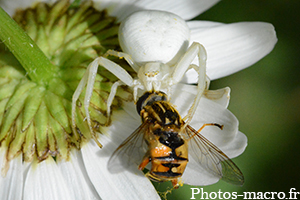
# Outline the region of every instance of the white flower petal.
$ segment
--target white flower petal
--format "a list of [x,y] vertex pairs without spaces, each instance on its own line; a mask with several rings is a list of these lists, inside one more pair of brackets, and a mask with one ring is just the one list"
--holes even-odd
[[175,0],[177,1],[171,0],[166,0],[162,1],[156,0],[125,0],[105,1],[98,0],[94,1],[97,2],[96,7],[100,9],[107,8],[110,15],[118,17],[119,21],[123,20],[127,16],[136,11],[143,10],[159,10],[171,12],[176,14],[187,20],[197,16],[211,7],[216,4],[220,0]]
[[191,32],[196,31],[201,31],[201,29],[205,29],[214,27],[219,26],[224,24],[220,22],[204,21],[189,21],[187,22],[189,29],[190,27]]
[[231,143],[224,147],[222,147],[222,149],[226,154],[228,157],[233,158],[238,156],[244,152],[247,145],[247,140],[248,142],[246,135],[239,131],[232,141]]
[[[203,98],[208,99],[220,105],[224,108],[227,108],[229,103],[230,97],[230,89],[229,87],[225,87],[217,90],[210,90],[206,91],[202,97]],[[186,93],[188,93],[188,99],[190,100],[186,100],[190,103],[190,106],[194,99],[197,94],[197,87],[198,86],[179,83],[172,87],[172,90],[174,94],[174,98],[172,94],[171,97],[171,99],[176,98]],[[186,109],[186,112],[189,108],[185,101],[184,103],[182,100],[182,103],[186,105],[184,109]],[[176,103],[175,106],[177,107]]]
[[[208,60],[207,61],[207,74],[211,80],[226,76],[248,67],[258,61],[269,53],[274,47],[277,41],[276,34],[272,24],[261,22],[244,22],[229,24],[224,24],[217,26],[211,24],[206,28],[202,28],[207,25],[202,25],[201,21],[193,22],[191,34],[191,42],[196,41],[204,45],[207,51]],[[197,79],[197,75],[194,70],[189,70],[186,75],[185,79],[183,81],[190,83],[195,83]],[[199,29],[196,28],[196,23],[199,23]]]
[[101,10],[106,9],[109,15],[112,16],[117,17],[119,21],[125,17],[125,13],[127,17],[126,11],[131,10],[133,6],[133,4],[138,0],[93,0],[94,4],[94,7],[100,11]]
[[68,186],[72,186],[70,188],[70,192],[74,198],[80,200],[84,199],[89,200],[101,199],[88,178],[83,162],[81,154],[79,151],[73,151],[70,156],[70,160],[67,161],[63,160],[57,162],[59,168],[62,174],[62,175]]
[[[9,166],[10,167],[6,174],[0,174],[0,191],[1,199],[11,199],[15,200],[22,199],[23,181],[23,172],[22,159],[22,155],[18,155],[20,156],[10,161]],[[1,149],[0,156],[1,168],[2,170],[4,166],[5,168],[5,152],[2,147]]]
[[57,0],[21,0],[23,1],[17,0],[0,0],[0,7],[2,8],[11,16],[15,13],[16,9],[22,9],[27,8],[32,6],[38,2],[47,2],[52,3],[56,1]]
[[27,200],[38,200],[42,199],[45,200],[49,199],[50,200],[57,199],[72,200],[76,198],[69,192],[70,186],[66,184],[64,177],[52,157],[48,157],[47,159],[39,163],[33,163],[29,166],[29,170],[26,177],[24,191],[24,195],[23,199]]
[[174,13],[178,15],[184,19],[187,20],[197,16],[211,7],[216,4],[219,0],[175,0],[177,1],[171,0],[166,0],[162,1],[156,0],[157,1],[149,0],[145,0],[143,1],[138,1],[135,5],[143,7],[144,9],[153,10],[162,10]]
[[[133,133],[133,131],[137,129],[141,124],[141,118],[139,114],[137,113],[136,106],[133,102],[124,102],[124,104],[122,107],[123,110],[118,111],[113,113],[112,118],[113,124],[109,127],[104,129],[103,132],[110,136],[112,140],[112,142],[117,146],[114,148],[117,148],[127,137]],[[116,149],[111,149],[114,151]]]
[[203,97],[211,100],[221,105],[225,108],[227,108],[229,104],[230,96],[230,89],[229,87],[225,87],[217,90],[209,90],[205,91],[204,95]]
[[[110,157],[113,152],[117,147],[109,138],[104,135],[101,135],[100,140],[104,147],[105,148],[101,149],[92,142],[89,143],[83,147],[81,151],[82,153],[85,166],[86,166],[87,172],[95,188],[103,200],[110,199],[151,199],[160,199],[156,191],[151,183],[137,168],[138,167],[128,170],[124,169],[124,171],[120,173],[114,174],[110,173],[107,168],[107,163]],[[121,132],[122,128],[117,131]]]

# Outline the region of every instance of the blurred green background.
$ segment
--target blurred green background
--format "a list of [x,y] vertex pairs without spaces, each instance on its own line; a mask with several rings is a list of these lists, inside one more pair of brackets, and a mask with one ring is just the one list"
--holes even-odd
[[[196,19],[230,23],[244,21],[262,21],[272,23],[275,27],[277,34],[278,42],[272,52],[254,65],[237,73],[218,80],[212,81],[211,86],[211,90],[228,86],[232,89],[229,109],[238,117],[240,124],[240,130],[248,136],[248,146],[245,152],[240,156],[232,160],[237,164],[244,174],[245,178],[245,183],[243,187],[234,186],[221,181],[211,186],[207,186],[203,187],[205,192],[217,192],[221,189],[222,192],[238,192],[240,195],[243,192],[285,192],[288,199],[290,188],[296,188],[296,192],[300,192],[300,111],[300,47],[300,0],[253,0],[249,1],[237,0],[223,0],[212,8],[201,15]],[[185,185],[167,195],[167,199],[191,199],[191,186]],[[165,191],[165,187],[170,187],[169,183],[157,184],[158,191]],[[196,194],[195,199],[201,199]],[[300,193],[298,196],[300,200]]]

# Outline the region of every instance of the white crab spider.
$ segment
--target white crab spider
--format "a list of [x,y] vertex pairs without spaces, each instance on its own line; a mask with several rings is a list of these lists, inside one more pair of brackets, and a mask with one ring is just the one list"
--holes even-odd
[[[190,31],[185,21],[180,17],[172,13],[160,11],[139,11],[131,15],[121,23],[119,30],[119,41],[123,52],[117,52],[109,49],[105,56],[110,55],[125,59],[138,75],[136,79],[132,78],[130,74],[117,64],[103,57],[98,57],[89,65],[72,98],[72,127],[74,132],[76,127],[75,120],[75,113],[76,103],[85,85],[87,86],[84,102],[84,107],[89,128],[92,134],[91,120],[88,109],[97,72],[98,66],[101,65],[113,74],[120,79],[112,85],[111,91],[107,100],[107,114],[109,119],[110,111],[110,107],[114,98],[118,86],[122,85],[126,85],[133,88],[134,101],[137,102],[137,93],[138,89],[149,91],[159,91],[166,90],[167,95],[170,96],[170,87],[180,82],[187,70],[194,68],[198,74],[198,88],[197,95],[187,115],[184,119],[189,123],[204,92],[209,83],[206,83],[206,52],[204,47],[200,44],[195,42],[189,47]],[[198,65],[191,64],[193,60],[198,57]]]

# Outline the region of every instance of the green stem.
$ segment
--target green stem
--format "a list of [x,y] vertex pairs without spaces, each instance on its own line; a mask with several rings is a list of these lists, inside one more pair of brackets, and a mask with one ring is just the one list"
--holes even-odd
[[51,79],[55,76],[56,68],[49,60],[35,43],[19,26],[0,6],[0,40],[5,44],[18,60],[23,67],[26,71],[31,80],[39,84],[46,86]]

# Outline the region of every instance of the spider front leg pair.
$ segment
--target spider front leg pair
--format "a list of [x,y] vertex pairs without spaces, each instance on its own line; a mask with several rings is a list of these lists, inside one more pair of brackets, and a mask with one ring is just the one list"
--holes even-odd
[[[198,88],[196,97],[187,115],[184,119],[188,119],[187,124],[191,119],[199,103],[201,97],[206,87],[206,52],[204,48],[201,44],[194,42],[186,51],[179,60],[178,63],[173,66],[167,66],[169,65],[157,61],[149,62],[143,64],[137,63],[127,53],[110,50],[104,56],[111,55],[116,56],[120,58],[124,58],[127,62],[138,74],[138,78],[134,79],[130,74],[119,65],[111,61],[104,57],[99,57],[89,64],[87,70],[74,93],[72,100],[72,128],[75,133],[76,129],[75,115],[76,103],[84,87],[87,86],[84,101],[84,108],[88,125],[94,139],[96,138],[91,124],[91,120],[89,112],[89,106],[92,93],[99,64],[116,76],[120,80],[114,83],[111,88],[111,91],[107,100],[107,117],[110,118],[110,108],[117,91],[117,87],[121,85],[126,85],[133,88],[134,101],[137,102],[137,93],[138,89],[149,91],[154,91],[167,90],[169,94],[171,86],[180,82],[187,70],[194,68],[198,74]],[[199,65],[190,64],[198,56]]]
[[76,128],[76,119],[75,121],[76,113],[76,103],[79,97],[85,86],[87,86],[86,89],[83,106],[85,111],[86,118],[84,119],[87,121],[89,129],[91,133],[93,138],[101,148],[102,146],[97,140],[92,127],[91,120],[89,112],[89,107],[95,81],[97,73],[98,67],[100,65],[107,69],[113,74],[119,78],[120,80],[113,84],[111,88],[111,91],[107,100],[107,114],[108,120],[110,115],[110,108],[118,86],[121,85],[125,85],[132,86],[135,82],[128,72],[126,71],[120,66],[104,57],[97,57],[94,61],[90,63],[83,77],[79,83],[73,95],[72,100],[72,129],[74,133],[77,133]]
[[[191,46],[188,48],[186,52],[175,66],[172,77],[174,78],[171,78],[177,82],[173,82],[173,84],[177,84],[183,77],[186,72],[190,69],[194,69],[197,73],[198,75],[197,94],[190,109],[189,108],[187,115],[182,119],[186,122],[184,127],[189,124],[194,114],[202,96],[204,93],[204,91],[208,89],[209,84],[209,80],[207,76],[206,75],[206,66],[207,54],[205,49],[204,46],[199,43],[195,42],[193,42]],[[191,64],[196,57],[198,57],[198,65],[192,64]]]

